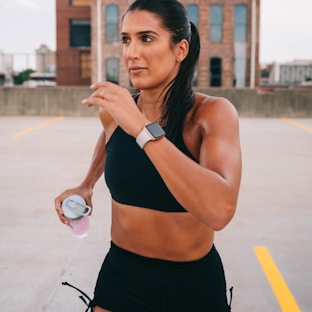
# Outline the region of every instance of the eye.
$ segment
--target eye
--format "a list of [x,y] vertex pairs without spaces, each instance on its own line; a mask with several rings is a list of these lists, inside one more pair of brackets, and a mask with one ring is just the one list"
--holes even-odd
[[126,36],[122,36],[121,38],[121,42],[122,44],[126,44],[130,42],[130,38]]
[[147,35],[143,35],[142,37],[142,41],[144,42],[148,42],[146,43],[151,42],[153,41],[153,38]]

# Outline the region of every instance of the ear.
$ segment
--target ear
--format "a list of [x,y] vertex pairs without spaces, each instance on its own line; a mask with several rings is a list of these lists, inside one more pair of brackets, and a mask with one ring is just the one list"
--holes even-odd
[[189,44],[187,40],[185,38],[175,45],[175,50],[176,58],[177,62],[181,63],[187,56],[189,52]]

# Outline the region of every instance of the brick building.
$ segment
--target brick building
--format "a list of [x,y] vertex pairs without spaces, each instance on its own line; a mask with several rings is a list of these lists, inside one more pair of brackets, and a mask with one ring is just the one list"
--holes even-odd
[[[253,87],[259,86],[259,36],[260,0],[180,0],[187,10],[190,18],[198,27],[201,39],[201,52],[198,69],[194,85],[200,88],[211,87],[236,88]],[[57,0],[57,43],[58,65],[58,75],[63,77],[57,80],[59,84],[71,84],[68,78],[74,75],[69,71],[73,71],[77,74],[91,74],[91,81],[108,80],[113,81],[127,87],[129,83],[124,66],[121,60],[122,48],[119,38],[120,26],[120,19],[131,1],[127,0]],[[91,29],[90,47],[75,43],[75,38],[79,41],[81,34],[86,34]],[[79,68],[71,69],[69,60],[65,61],[67,52],[76,55],[76,59],[70,61]],[[85,81],[80,76],[79,85]],[[87,58],[87,52],[92,54]]]
[[58,85],[89,85],[91,81],[91,15],[90,0],[56,0],[56,41],[57,45],[56,58],[56,81]]

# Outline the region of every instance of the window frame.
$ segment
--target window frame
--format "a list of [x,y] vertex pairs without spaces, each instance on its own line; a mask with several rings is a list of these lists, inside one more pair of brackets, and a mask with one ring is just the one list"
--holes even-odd
[[[186,10],[189,18],[192,23],[198,28],[199,26],[199,9],[197,4],[190,4],[186,6]],[[192,17],[193,14],[190,14],[193,9],[194,9],[196,17],[196,21],[193,20]]]
[[[120,78],[119,72],[120,64],[120,59],[116,57],[107,57],[105,61],[105,75],[106,81],[109,81],[113,83],[119,84]],[[116,71],[115,76],[113,73],[112,76],[109,72],[109,71],[111,68]],[[114,65],[110,68],[110,64]],[[110,78],[110,74],[112,78]],[[112,63],[115,62],[115,64]],[[113,77],[114,76],[116,77]],[[117,79],[114,79],[115,78]]]
[[[247,38],[248,18],[248,14],[247,5],[243,4],[236,4],[234,10],[234,34],[233,32],[234,38],[234,42],[247,42]],[[240,16],[242,13],[246,15],[244,17]],[[244,9],[243,13],[238,11],[241,10]]]
[[[221,43],[223,40],[223,18],[224,20],[223,13],[223,6],[220,4],[214,4],[210,6],[210,17],[209,38],[210,42],[218,43],[219,42]],[[212,14],[214,9],[220,9],[220,20],[216,21],[213,21],[213,17]],[[217,38],[215,39],[213,38],[215,33]],[[213,30],[217,29],[218,31],[216,32]]]
[[79,54],[79,67],[80,77],[83,78],[91,78],[92,69],[91,68],[91,51],[89,50],[81,50]]
[[[210,87],[222,87],[222,58],[218,57],[212,57],[209,59],[210,73],[210,81],[209,83]],[[213,61],[219,61],[218,67],[216,64],[213,64]],[[217,74],[216,72],[216,68],[219,69]],[[216,81],[217,81],[217,83],[213,82]]]
[[[69,44],[70,48],[91,48],[91,20],[89,19],[70,19],[69,22]],[[82,38],[81,32],[82,33],[81,29],[82,29],[84,22],[88,22],[89,23],[85,23],[85,27],[88,27],[88,30],[85,29],[83,35],[84,33],[85,37],[83,41],[81,38]],[[87,42],[87,44],[80,44],[80,42]],[[75,21],[78,24],[74,25]],[[76,30],[78,29],[80,26],[80,30]],[[80,23],[82,24],[78,25]],[[79,35],[76,34],[79,33]],[[75,32],[74,30],[75,27]]]
[[[119,41],[119,6],[115,4],[110,4],[105,7],[105,13],[104,11],[105,17],[105,41],[108,43],[116,42]],[[117,10],[114,12],[110,12],[110,10]],[[109,20],[114,19],[114,22]]]

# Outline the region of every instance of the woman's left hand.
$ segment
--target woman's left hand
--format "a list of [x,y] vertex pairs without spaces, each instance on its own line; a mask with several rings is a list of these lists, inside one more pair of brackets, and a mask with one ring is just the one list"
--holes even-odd
[[87,98],[82,101],[83,104],[89,107],[95,105],[99,106],[106,111],[125,132],[132,136],[136,137],[148,121],[139,110],[132,97],[128,89],[119,86],[110,82],[98,82],[100,83],[92,84],[91,89],[95,91]]

